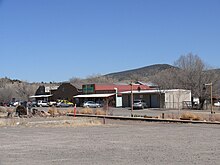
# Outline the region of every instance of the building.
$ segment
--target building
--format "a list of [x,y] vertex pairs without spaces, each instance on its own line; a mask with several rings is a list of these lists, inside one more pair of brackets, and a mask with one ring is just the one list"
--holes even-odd
[[34,96],[30,96],[30,98],[37,100],[36,101],[40,100],[49,101],[55,101],[59,99],[63,100],[74,101],[73,96],[81,94],[81,89],[76,87],[70,83],[63,83],[59,86],[46,86],[46,87],[43,85],[39,86],[37,90],[36,91]]
[[[112,93],[116,93],[116,91],[119,93],[125,91],[131,90],[131,85],[129,84],[84,84],[86,85],[82,85],[82,94],[97,94]],[[150,86],[139,84],[132,84],[133,91],[134,90],[148,90],[153,88],[148,87]]]
[[182,109],[184,106],[184,102],[190,102],[191,100],[191,91],[189,90],[180,89],[164,90],[160,90],[154,89],[152,90],[140,90],[142,91],[134,90],[133,90],[131,94],[131,90],[129,91],[127,91],[121,92],[122,96],[122,106],[125,107],[130,107],[131,105],[131,95],[133,95],[134,100],[136,99],[140,99],[144,100],[147,104],[149,108],[157,108],[176,109]]
[[57,90],[52,92],[52,94],[51,99],[55,101],[56,100],[67,100],[73,102],[73,97],[79,94],[81,94],[81,89],[79,89],[70,83],[62,83],[57,89]]
[[122,97],[121,92],[127,91],[132,89],[133,90],[139,90],[137,91],[145,90],[153,89],[149,87],[150,86],[139,84],[141,83],[136,83],[138,84],[131,84],[133,85],[127,84],[88,84],[82,85],[82,95],[78,95],[73,98],[78,98],[80,103],[82,104],[84,101],[91,100],[97,102],[109,102],[107,103],[111,106],[122,107]]
[[46,86],[42,85],[40,86],[39,86],[35,93],[35,95],[28,97],[31,99],[35,99],[37,101],[39,100],[50,101],[52,96],[52,93],[57,90],[59,86],[50,86],[44,87]]

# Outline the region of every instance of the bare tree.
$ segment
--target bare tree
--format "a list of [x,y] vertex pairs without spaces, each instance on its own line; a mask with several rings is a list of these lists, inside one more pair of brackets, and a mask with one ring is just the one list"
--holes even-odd
[[21,82],[23,83],[17,83],[15,87],[16,87],[16,93],[18,97],[22,100],[28,100],[29,98],[29,96],[34,95],[35,91],[36,93],[37,87],[37,86],[33,84],[30,84],[26,82]]
[[16,98],[18,100],[28,100],[30,95],[33,95],[35,92],[38,86],[38,84],[31,84],[27,82],[23,82],[18,80],[12,80],[8,78],[3,78],[1,79],[0,80],[0,102],[9,102],[14,98]]
[[175,65],[176,66],[181,69],[180,72],[177,77],[180,81],[179,82],[181,86],[185,89],[187,89],[191,90],[193,98],[194,97],[198,97],[200,101],[200,105],[199,109],[203,109],[204,102],[208,95],[209,96],[210,95],[208,91],[206,90],[204,90],[204,84],[211,83],[212,81],[213,86],[217,86],[216,85],[218,79],[216,74],[213,70],[209,70],[209,67],[201,60],[199,56],[189,53],[188,55],[182,56],[174,63]]
[[11,101],[11,100],[13,96],[13,90],[11,88],[7,87],[8,88],[0,88],[0,102],[7,102]]
[[215,87],[216,87],[218,80],[218,78],[214,70],[209,70],[208,66],[201,60],[199,56],[189,53],[189,54],[181,56],[174,64],[177,68],[166,70],[160,73],[152,78],[153,82],[157,84],[163,89],[168,88],[166,89],[175,88],[179,88],[191,90],[192,94],[193,97],[197,97],[200,101],[200,105],[199,109],[203,109],[204,102],[206,98],[210,95],[210,91],[204,90],[204,84],[206,84],[212,82],[214,88]]
[[162,98],[163,93],[170,89],[175,89],[180,88],[179,84],[178,83],[178,79],[176,79],[177,75],[176,77],[177,74],[178,76],[179,70],[178,68],[169,68],[171,69],[167,69],[160,72],[151,77],[151,82],[152,82],[157,85],[157,89],[160,95],[160,99],[161,103],[160,103],[161,107],[159,108],[163,108],[167,105],[163,104],[162,103],[163,103]]
[[171,89],[180,88],[180,84],[179,86],[177,76],[179,73],[179,69],[175,68],[171,68],[160,72],[161,73],[155,74],[152,78],[151,76],[151,81],[156,84],[157,84],[160,89],[160,90]]

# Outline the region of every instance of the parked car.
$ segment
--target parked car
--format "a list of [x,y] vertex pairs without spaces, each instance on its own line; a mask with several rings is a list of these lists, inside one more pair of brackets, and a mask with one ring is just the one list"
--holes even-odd
[[37,107],[38,106],[36,101],[32,101],[30,104],[31,107]]
[[70,107],[75,105],[73,103],[68,101],[69,100],[58,100],[57,107]]
[[93,101],[87,101],[83,103],[83,107],[97,108],[102,106],[100,105],[102,104],[96,103]]
[[63,102],[58,102],[56,106],[59,107],[70,107],[70,105]]
[[220,107],[218,106],[220,106],[220,102],[216,102],[215,104],[214,102],[214,106]]
[[20,101],[16,101],[12,103],[14,105],[12,106],[17,106],[21,104]]
[[49,104],[49,106],[56,106],[57,104],[57,102],[55,101],[51,101],[47,104]]
[[136,109],[143,109],[148,107],[146,103],[147,102],[145,102],[142,100],[134,100],[133,104],[133,108]]
[[49,106],[48,102],[43,100],[39,100],[37,104],[37,106],[42,107],[49,107]]

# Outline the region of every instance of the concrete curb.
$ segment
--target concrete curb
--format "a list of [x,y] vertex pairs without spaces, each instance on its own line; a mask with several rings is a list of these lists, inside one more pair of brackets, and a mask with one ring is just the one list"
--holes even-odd
[[[134,117],[115,116],[98,115],[81,114],[76,114],[77,117],[92,117],[101,118],[117,120],[133,120],[138,121],[155,122],[159,122],[176,123],[183,123],[200,124],[213,124],[220,125],[220,122],[214,121],[216,122],[210,121],[203,121],[187,120],[171,119],[164,119],[150,118]],[[74,116],[74,114],[72,113],[70,113],[66,115],[70,116]]]

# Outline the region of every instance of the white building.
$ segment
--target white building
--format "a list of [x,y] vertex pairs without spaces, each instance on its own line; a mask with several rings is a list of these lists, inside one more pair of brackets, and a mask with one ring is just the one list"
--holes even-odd
[[154,89],[156,90],[145,90],[137,91],[137,90],[130,92],[132,91],[129,91],[121,92],[122,96],[122,101],[123,107],[130,107],[131,105],[131,95],[133,95],[133,99],[136,100],[136,99],[140,99],[144,100],[147,104],[149,108],[158,108],[177,109],[182,109],[184,105],[185,102],[191,102],[191,92],[190,90],[178,89],[164,90],[160,90]]

